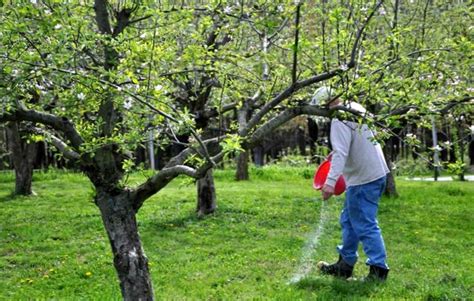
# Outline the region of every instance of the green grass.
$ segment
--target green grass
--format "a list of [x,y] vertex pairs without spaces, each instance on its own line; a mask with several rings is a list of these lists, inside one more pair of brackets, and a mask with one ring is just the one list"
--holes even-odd
[[[309,234],[317,226],[321,208],[319,194],[312,190],[310,183],[311,168],[271,168],[252,169],[252,181],[234,183],[232,171],[217,171],[215,176],[218,199],[217,213],[202,220],[195,217],[195,186],[186,184],[187,180],[179,179],[144,204],[138,216],[140,231],[145,250],[149,258],[155,294],[157,300],[378,300],[396,299],[413,300],[471,300],[474,293],[474,219],[474,183],[449,182],[440,183],[397,181],[401,198],[382,200],[379,217],[388,252],[391,269],[388,282],[381,284],[342,281],[319,275],[315,270],[305,279],[294,285],[287,284],[299,266],[302,251]],[[118,300],[120,296],[110,250],[97,208],[92,202],[92,188],[87,179],[79,174],[60,172],[36,173],[33,187],[38,196],[12,198],[13,176],[7,172],[0,175],[0,300],[65,300]],[[322,259],[329,261],[336,259],[335,248],[340,238],[338,217],[342,204],[342,197],[330,200],[328,208],[330,217],[314,256],[315,261]],[[355,272],[358,278],[367,273],[363,251]],[[141,180],[144,176],[136,175],[129,180],[132,184]]]

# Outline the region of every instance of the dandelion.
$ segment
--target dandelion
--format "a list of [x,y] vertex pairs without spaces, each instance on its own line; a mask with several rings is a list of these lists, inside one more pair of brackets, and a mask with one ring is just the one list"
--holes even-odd
[[92,273],[89,271],[85,273],[85,276],[90,277],[92,276]]

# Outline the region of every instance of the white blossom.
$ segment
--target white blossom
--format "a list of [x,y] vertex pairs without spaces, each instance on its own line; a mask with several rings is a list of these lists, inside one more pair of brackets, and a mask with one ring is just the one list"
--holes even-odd
[[124,103],[123,106],[126,110],[129,110],[132,106],[133,101],[132,100],[131,98],[127,98]]
[[82,93],[77,94],[77,98],[82,101],[83,100],[85,99],[85,94],[81,92]]
[[471,125],[469,129],[470,129],[472,135],[473,133],[474,135],[474,125]]
[[147,33],[144,33],[139,36],[141,39],[145,39],[147,35],[145,34]]
[[224,13],[229,14],[232,12],[232,7],[228,6],[227,5],[224,9]]
[[386,15],[386,12],[384,8],[382,6],[379,10],[379,14],[383,16]]
[[33,4],[37,4],[37,0],[31,0],[29,1]]
[[347,65],[346,64],[342,64],[340,67],[341,70],[343,71],[347,71],[349,69]]
[[442,147],[438,145],[437,144],[434,148],[433,146],[433,150],[438,152],[442,151]]
[[157,91],[159,91],[163,89],[163,86],[158,84],[159,85],[157,85],[153,88]]
[[405,135],[407,136],[405,137],[410,138],[415,138],[415,135],[411,133],[409,133]]
[[54,27],[55,30],[58,30],[62,28],[62,25],[60,24],[56,24]]
[[278,5],[277,8],[278,12],[283,12],[284,10],[284,9],[283,5]]

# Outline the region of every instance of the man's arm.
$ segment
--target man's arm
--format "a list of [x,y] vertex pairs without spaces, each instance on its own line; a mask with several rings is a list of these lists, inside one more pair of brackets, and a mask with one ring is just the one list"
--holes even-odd
[[334,188],[338,178],[342,175],[343,170],[349,154],[352,133],[352,129],[347,125],[337,119],[333,119],[331,126],[331,132],[330,137],[333,150],[330,170],[326,181],[323,187],[322,191],[324,200],[330,198],[334,193]]

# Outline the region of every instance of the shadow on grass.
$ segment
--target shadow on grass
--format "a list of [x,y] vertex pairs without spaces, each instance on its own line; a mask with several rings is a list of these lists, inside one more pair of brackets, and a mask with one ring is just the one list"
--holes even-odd
[[178,229],[185,229],[191,224],[197,223],[201,221],[206,219],[206,217],[202,218],[197,217],[197,214],[193,212],[184,216],[179,217],[171,219],[161,220],[162,221],[155,220],[149,221],[147,226],[154,230],[159,231],[174,231]]
[[364,282],[357,280],[350,281],[337,279],[330,277],[322,277],[309,277],[302,280],[295,284],[296,288],[310,291],[319,292],[321,295],[336,296],[342,299],[353,299],[359,297],[367,297],[372,295],[377,292],[384,283],[372,282]]
[[179,229],[186,229],[188,226],[199,223],[205,224],[210,222],[214,225],[227,225],[230,223],[241,223],[247,221],[245,220],[254,219],[258,214],[258,213],[249,209],[238,209],[224,206],[220,206],[215,212],[204,216],[198,216],[196,212],[192,211],[185,215],[178,217],[160,220],[150,220],[147,225],[155,230],[166,231],[173,231]]
[[0,197],[0,203],[4,202],[8,202],[18,200],[27,199],[36,197],[36,194],[28,195],[29,196],[19,195],[15,194],[13,190],[11,190],[11,192],[5,195],[1,196]]

